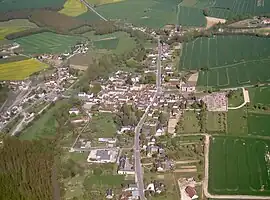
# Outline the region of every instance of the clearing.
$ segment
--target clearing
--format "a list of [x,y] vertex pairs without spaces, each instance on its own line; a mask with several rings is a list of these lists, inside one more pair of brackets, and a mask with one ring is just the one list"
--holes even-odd
[[67,0],[64,5],[64,8],[61,10],[59,12],[66,15],[76,17],[74,16],[78,16],[86,12],[87,12],[88,8],[82,3],[81,2],[80,0]]
[[266,140],[250,138],[226,137],[212,137],[210,141],[209,165],[209,191],[211,194],[236,195],[247,195],[266,196],[270,196],[270,176],[269,172],[270,168],[270,154],[269,152],[270,140]]
[[23,80],[28,77],[32,74],[36,72],[40,71],[48,67],[47,65],[35,59],[29,59],[25,60],[17,61],[13,62],[9,62],[0,64],[0,80]]
[[[198,112],[194,111],[185,111],[183,115],[182,124],[183,129],[179,131],[181,132],[179,133],[199,133],[200,131],[200,126],[198,118]],[[180,120],[181,122],[181,119]]]

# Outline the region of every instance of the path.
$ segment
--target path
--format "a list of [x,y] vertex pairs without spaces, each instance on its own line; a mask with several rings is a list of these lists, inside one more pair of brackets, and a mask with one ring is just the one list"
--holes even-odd
[[247,89],[246,91],[246,89],[242,87],[243,94],[244,98],[244,102],[240,105],[236,107],[228,107],[228,110],[235,110],[241,108],[247,104],[248,103],[250,103],[249,93]]
[[109,21],[108,20],[96,11],[88,2],[84,0],[80,0],[84,5],[96,14],[102,19],[105,21]]

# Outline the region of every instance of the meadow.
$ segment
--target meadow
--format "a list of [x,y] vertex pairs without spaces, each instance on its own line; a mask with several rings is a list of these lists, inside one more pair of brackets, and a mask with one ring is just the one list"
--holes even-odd
[[13,62],[9,62],[0,64],[0,79],[1,81],[6,80],[23,80],[28,77],[32,74],[36,72],[40,71],[48,67],[47,66],[47,65],[38,61],[39,60],[32,59],[28,59],[26,60],[17,61]]
[[106,4],[115,3],[123,1],[126,1],[124,0],[87,0],[87,2],[91,4],[92,5],[93,5],[97,6]]
[[29,54],[35,54],[54,53],[59,53],[70,52],[71,50],[70,48],[80,41],[85,40],[85,39],[81,37],[75,36],[62,35],[49,32],[46,32],[42,33],[35,34],[28,36],[19,38],[14,40],[16,42],[21,45],[21,46],[24,50],[24,53]]
[[190,7],[186,7],[178,5],[177,16],[177,23],[178,25],[186,27],[186,26],[191,27],[205,27],[207,22],[202,10],[197,8]]
[[265,159],[267,153],[269,153],[270,140],[266,140],[250,138],[221,137],[220,137],[213,137],[210,141],[209,166],[209,192],[212,194],[217,194],[238,195],[242,194],[247,195],[270,196],[270,174],[268,173],[270,166],[270,161]]
[[98,49],[106,49],[112,51],[113,53],[120,54],[127,52],[132,51],[132,49],[136,47],[136,43],[134,39],[129,36],[130,35],[124,32],[116,32],[111,34],[99,35],[94,35],[94,33],[92,32],[88,32],[82,35],[85,37],[86,37],[92,41],[94,47]]
[[247,111],[245,107],[235,110],[228,110],[227,115],[227,134],[230,135],[247,135],[248,131],[247,127],[248,127],[247,121],[248,115]]
[[206,129],[208,133],[225,133],[227,128],[227,116],[226,112],[207,112],[206,119]]
[[262,87],[258,87],[248,88],[251,104],[257,104],[270,105],[270,97],[269,99],[270,93],[270,86],[260,86]]
[[270,117],[269,113],[249,113],[248,116],[248,133],[251,135],[268,136],[270,136],[270,127],[268,123],[270,122]]
[[191,111],[185,111],[183,117],[184,118],[183,121],[183,132],[186,133],[199,133],[200,131],[200,126],[199,121],[197,117],[197,112]]
[[0,1],[0,12],[4,12],[14,10],[30,9],[32,8],[34,9],[39,8],[43,8],[54,7],[59,8],[64,4],[65,0],[45,0],[47,1],[41,0],[23,0],[25,1],[17,0],[4,0]]
[[[175,24],[177,20],[177,8],[178,0],[155,0],[157,1],[151,0],[126,0],[123,1],[102,5],[95,7],[96,11],[106,18],[113,20],[119,20],[131,23],[137,26],[143,26],[153,28],[160,28],[168,24]],[[81,18],[88,19],[87,16],[88,16],[90,20],[94,16],[87,13],[79,17]]]
[[4,37],[12,33],[18,32],[29,29],[33,28],[37,28],[37,25],[27,20],[23,19],[17,19],[15,20],[11,20],[3,22],[0,22],[0,40],[2,40],[6,38]]
[[80,0],[67,0],[64,5],[64,8],[61,10],[59,12],[66,15],[76,17],[74,16],[78,16],[86,12],[87,12],[88,8],[82,3],[81,2]]
[[182,53],[179,64],[179,70],[200,70],[197,86],[201,86],[227,88],[269,82],[270,78],[269,74],[270,70],[269,66],[270,62],[270,49],[268,48],[270,44],[270,39],[261,37],[232,35],[230,36],[225,36],[201,37],[194,40],[183,45]]

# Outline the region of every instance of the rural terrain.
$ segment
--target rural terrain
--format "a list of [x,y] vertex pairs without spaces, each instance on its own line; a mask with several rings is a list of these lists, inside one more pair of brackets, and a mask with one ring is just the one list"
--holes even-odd
[[0,200],[84,200],[89,199],[102,200],[106,199],[121,200],[219,200],[270,200],[270,192],[270,88],[270,1],[261,0],[80,0],[0,0],[0,173]]

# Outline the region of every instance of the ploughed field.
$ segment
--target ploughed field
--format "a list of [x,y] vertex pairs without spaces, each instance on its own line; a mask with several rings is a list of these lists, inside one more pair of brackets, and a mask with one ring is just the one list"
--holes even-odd
[[200,70],[197,86],[207,86],[223,88],[227,88],[260,83],[266,83],[270,81],[270,67],[269,69],[270,61],[270,39],[262,37],[233,35],[231,36],[224,36],[202,37],[196,39],[183,45],[179,66],[180,70]]
[[29,54],[34,54],[53,53],[60,53],[69,52],[71,47],[75,45],[78,42],[84,40],[82,37],[74,36],[62,35],[49,32],[46,32],[42,33],[34,34],[32,35],[15,39],[15,42],[21,45],[21,46],[24,50],[24,53]]
[[209,167],[209,192],[212,194],[241,195],[239,194],[247,195],[270,196],[270,140],[266,140],[250,138],[222,137],[212,137],[210,142]]

